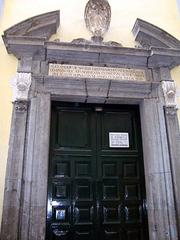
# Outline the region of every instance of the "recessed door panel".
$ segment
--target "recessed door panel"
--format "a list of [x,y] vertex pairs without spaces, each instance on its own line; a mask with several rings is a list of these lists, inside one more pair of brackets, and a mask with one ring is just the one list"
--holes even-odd
[[[108,111],[103,112],[99,118],[99,130],[101,129],[100,133],[101,137],[100,139],[101,141],[99,143],[102,150],[113,150],[109,148],[109,133],[127,133],[128,135],[129,143],[129,147],[124,149],[121,148],[121,151],[129,150],[137,150],[137,146],[135,137],[136,135],[136,130],[134,122],[133,112],[122,111],[120,112],[116,111],[112,112],[111,110],[106,110]],[[120,149],[118,148],[112,149],[118,151]]]
[[[96,107],[95,105],[55,103],[52,105],[51,138],[49,168],[48,193],[47,216],[47,230],[46,239],[49,240],[85,240],[139,240],[148,239],[147,218],[145,206],[145,191],[143,163],[142,157],[140,123],[139,120],[138,108],[134,106],[102,106],[102,112],[95,112]],[[114,133],[113,140],[117,146],[113,148],[110,143],[110,133]],[[121,133],[127,133],[123,140],[124,135]],[[123,147],[123,141],[127,142]]]
[[90,130],[89,126],[89,122],[88,113],[84,111],[75,111],[71,110],[71,111],[64,110],[59,112],[58,117],[58,128],[57,135],[58,145],[59,147],[72,148],[85,148],[90,147],[90,138],[89,140],[90,135],[89,130]]

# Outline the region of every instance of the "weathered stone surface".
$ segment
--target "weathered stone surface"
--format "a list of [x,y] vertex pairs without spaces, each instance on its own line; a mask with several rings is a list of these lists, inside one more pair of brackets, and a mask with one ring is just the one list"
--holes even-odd
[[44,40],[36,38],[30,38],[30,39],[26,37],[19,37],[9,36],[7,40],[6,48],[8,53],[11,54],[15,55],[17,59],[26,58],[31,58],[34,60],[41,60],[41,61],[45,59],[45,56],[46,52],[44,46]]
[[52,34],[56,33],[57,29],[59,25],[59,11],[55,11],[53,12],[46,13],[38,16],[33,17],[18,24],[4,31],[3,39],[8,52],[14,54],[18,59],[25,58],[32,58],[35,60],[43,60],[45,57],[45,53],[44,42],[49,39]]
[[52,34],[56,33],[56,31],[59,25],[59,11],[52,11],[54,12],[50,12],[33,17],[19,23],[11,27],[5,31],[4,30],[4,35],[3,37],[6,45],[6,38],[8,38],[10,36],[16,36],[14,37],[21,36],[19,37],[25,36],[31,38],[29,37],[34,37],[41,38],[47,40],[49,39]]
[[23,168],[24,155],[25,143],[26,125],[27,111],[17,111],[14,105],[11,126],[11,131],[10,136],[7,166],[5,184],[4,198],[3,215],[1,227],[1,240],[18,240],[19,224],[19,212],[21,204],[21,199]]
[[143,84],[139,82],[134,83],[133,81],[129,82],[122,82],[112,81],[110,87],[108,97],[111,98],[119,97],[124,98],[128,96],[131,96],[131,98],[144,98],[149,96],[147,95],[151,93],[151,83],[143,83]]
[[86,65],[103,66],[107,66],[111,67],[112,66],[123,67],[127,65],[132,67],[137,66],[147,66],[147,59],[150,53],[146,50],[129,48],[117,47],[100,46],[86,45],[79,45],[71,43],[65,43],[49,42],[46,43],[47,53],[47,59],[50,62],[58,61],[59,63],[74,64],[79,64]]
[[22,202],[20,214],[20,222],[19,224],[20,228],[19,235],[19,239],[28,239],[29,231],[29,220],[31,204],[32,179],[33,163],[34,157],[33,155],[34,151],[35,131],[34,126],[36,121],[37,111],[37,98],[36,98],[31,99],[31,100],[29,112],[29,117],[27,127],[27,135],[26,150],[26,154],[24,162],[23,180],[22,193]]
[[[44,239],[45,234],[46,216],[47,192],[48,169],[49,149],[50,124],[50,94],[42,94],[37,94],[36,105],[36,116],[35,121],[31,122],[32,126],[31,127],[33,131],[34,137],[32,153],[32,156],[29,157],[32,162],[32,168],[31,185],[30,205],[29,222],[29,231],[28,236],[29,240],[39,240]],[[30,143],[29,147],[32,148],[31,143],[31,139],[29,139]],[[31,135],[28,136],[31,137]]]
[[18,62],[17,72],[20,72],[31,73],[32,69],[31,70],[32,66],[32,59],[31,57],[29,58],[21,58]]
[[154,25],[147,22],[141,19],[137,19],[134,26],[132,31],[135,37],[135,40],[140,43],[142,47],[146,48],[155,47],[171,48],[175,48],[179,49],[180,47],[180,41],[168,33]]
[[86,80],[87,96],[88,98],[99,97],[106,98],[108,97],[108,93],[110,84],[110,81],[108,80],[102,80],[101,78],[100,82],[98,79],[90,80],[92,79],[88,79]]
[[161,81],[172,81],[170,70],[170,69],[166,67],[162,67],[159,69],[160,77]]
[[151,48],[151,55],[149,59],[148,57],[148,67],[151,68],[160,68],[164,67],[172,69],[173,68],[176,66],[180,65],[180,49],[175,49]]
[[42,206],[31,206],[30,215],[31,215],[30,222],[30,231],[28,236],[29,240],[45,240],[46,222],[46,208],[47,210],[46,204]]
[[163,108],[162,104],[155,99],[147,99],[142,102],[141,107],[141,116],[142,130],[143,140],[144,162],[146,181],[147,201],[150,239],[164,240],[165,239],[171,240],[178,239],[177,226],[177,221],[176,217],[173,187],[172,177],[170,165],[170,158],[168,150],[167,134],[164,115]]
[[180,184],[179,180],[180,172],[180,132],[177,115],[177,112],[174,107],[166,107],[165,110],[166,123],[168,138],[168,142],[170,157],[170,161],[172,174],[173,180],[173,185],[175,193],[175,197],[176,215],[178,222],[178,229],[180,234],[180,206],[179,202],[180,196]]

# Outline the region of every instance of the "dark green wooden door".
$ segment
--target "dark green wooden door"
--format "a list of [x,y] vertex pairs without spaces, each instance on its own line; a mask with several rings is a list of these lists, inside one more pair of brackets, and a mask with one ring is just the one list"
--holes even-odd
[[145,194],[143,165],[141,143],[141,137],[139,116],[137,107],[133,106],[115,106],[107,105],[101,106],[76,104],[54,103],[52,107],[51,138],[49,170],[47,215],[47,230],[46,239],[51,240],[140,240],[148,240],[147,219],[145,204]]

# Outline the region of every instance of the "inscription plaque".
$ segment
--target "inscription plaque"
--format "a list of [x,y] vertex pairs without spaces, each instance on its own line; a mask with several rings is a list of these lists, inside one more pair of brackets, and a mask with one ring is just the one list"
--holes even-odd
[[100,79],[121,80],[145,81],[146,81],[145,70],[139,69],[116,68],[106,67],[86,66],[75,65],[55,64],[49,64],[49,75],[52,76],[58,77],[81,78]]
[[128,133],[114,132],[110,132],[109,135],[109,147],[112,148],[129,148],[129,135]]

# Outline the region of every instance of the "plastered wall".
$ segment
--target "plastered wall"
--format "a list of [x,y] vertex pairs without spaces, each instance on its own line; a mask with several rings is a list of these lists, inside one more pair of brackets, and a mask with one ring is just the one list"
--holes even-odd
[[[112,14],[111,26],[105,37],[106,42],[111,40],[119,42],[126,47],[134,47],[135,45],[131,31],[137,17],[149,22],[165,30],[180,40],[180,17],[177,6],[176,0],[136,0],[138,1],[130,0],[122,1],[112,0],[108,0],[111,6]],[[61,13],[60,27],[57,34],[51,38],[53,39],[58,38],[62,41],[69,41],[80,37],[90,39],[91,36],[86,29],[84,21],[84,10],[87,0],[25,0],[4,0],[0,18],[0,34],[2,35],[3,31],[15,24],[28,18],[43,13],[60,9]],[[11,113],[12,109],[11,98],[11,90],[9,84],[10,79],[12,78],[16,71],[17,62],[16,58],[11,55],[8,55],[4,46],[2,39],[0,39],[0,223],[1,220],[5,173],[7,155]],[[173,79],[174,79],[179,90],[178,93],[180,95],[180,67],[176,67],[172,72]],[[180,96],[178,102],[180,107]],[[179,121],[180,119],[180,111],[179,113]]]

